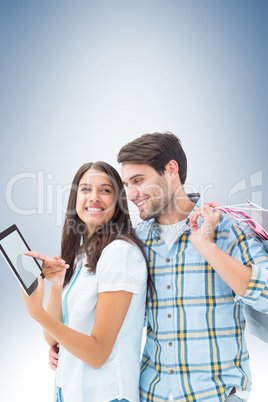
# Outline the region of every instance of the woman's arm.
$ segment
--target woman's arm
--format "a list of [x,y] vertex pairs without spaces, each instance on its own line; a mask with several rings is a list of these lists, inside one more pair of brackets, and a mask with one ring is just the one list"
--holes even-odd
[[126,315],[132,298],[132,293],[124,291],[107,292],[99,293],[97,301],[94,326],[90,336],[78,332],[66,326],[43,309],[42,304],[44,292],[44,283],[40,276],[38,288],[33,292],[31,296],[26,296],[23,291],[22,293],[26,307],[31,316],[37,321],[52,338],[57,340],[62,346],[72,354],[92,367],[96,369],[101,367],[107,360],[111,352]]
[[[48,301],[46,309],[47,312],[50,316],[59,321],[62,322],[62,288],[58,286],[55,286],[51,285],[51,287]],[[50,346],[52,346],[60,342],[54,337],[48,332],[47,332],[44,327],[44,331],[43,331],[45,339]]]
[[[52,258],[37,252],[28,251],[23,254],[39,259],[39,260],[43,261],[42,268],[42,272],[46,278],[51,283],[51,287],[48,301],[46,309],[50,316],[62,322],[62,288],[64,281],[66,269],[68,269],[69,265],[65,263],[66,262],[56,255]],[[44,336],[48,344],[52,346],[59,342],[46,331],[44,329]]]

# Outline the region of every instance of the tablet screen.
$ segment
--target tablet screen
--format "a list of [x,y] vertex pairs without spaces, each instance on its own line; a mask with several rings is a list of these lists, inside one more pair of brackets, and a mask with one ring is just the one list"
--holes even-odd
[[30,249],[29,248],[16,229],[0,240],[0,244],[4,253],[5,257],[9,259],[12,265],[12,269],[17,271],[18,276],[22,279],[26,288],[29,288],[40,274],[41,271],[39,266],[35,260],[32,257],[26,256],[22,253]]

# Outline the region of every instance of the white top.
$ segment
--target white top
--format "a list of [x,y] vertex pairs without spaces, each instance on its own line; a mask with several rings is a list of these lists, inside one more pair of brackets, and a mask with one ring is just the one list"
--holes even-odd
[[176,223],[175,224],[165,225],[158,224],[161,239],[163,239],[167,245],[170,250],[174,243],[178,238],[184,229],[186,225],[186,221],[187,219],[184,220]]
[[68,315],[64,317],[64,321],[69,327],[86,334],[90,335],[93,328],[98,293],[102,292],[123,290],[134,293],[126,316],[111,353],[106,363],[100,369],[95,369],[80,360],[62,348],[60,354],[58,368],[56,372],[56,385],[62,388],[64,402],[106,402],[116,399],[124,398],[131,402],[139,402],[139,384],[141,343],[145,306],[147,283],[147,273],[146,264],[141,252],[137,246],[122,240],[115,240],[104,249],[97,264],[96,274],[88,273],[88,268],[84,266],[87,259],[83,258],[82,264],[77,264],[76,269],[70,282],[63,290],[63,306],[67,307]]

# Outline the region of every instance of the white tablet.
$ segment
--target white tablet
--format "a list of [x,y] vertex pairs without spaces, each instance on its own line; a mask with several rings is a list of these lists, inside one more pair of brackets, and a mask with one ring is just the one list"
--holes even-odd
[[0,235],[0,250],[2,253],[12,271],[15,275],[20,284],[26,293],[26,294],[30,295],[36,288],[38,283],[38,278],[42,270],[39,264],[35,258],[24,255],[24,252],[29,250],[30,251],[29,247],[16,225],[12,225],[12,226],[3,231]]

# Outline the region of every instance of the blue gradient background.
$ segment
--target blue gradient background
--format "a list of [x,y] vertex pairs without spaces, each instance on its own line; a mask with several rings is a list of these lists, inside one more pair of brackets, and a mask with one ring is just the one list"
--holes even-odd
[[[258,0],[162,0],[124,1],[112,0],[6,1],[2,0],[0,18],[1,147],[0,152],[1,167],[0,190],[1,213],[0,231],[16,222],[33,249],[51,255],[59,252],[63,209],[66,204],[68,185],[79,166],[88,161],[102,159],[117,167],[116,155],[121,146],[143,133],[170,130],[179,136],[188,156],[189,170],[187,185],[190,191],[204,191],[206,200],[217,200],[223,204],[244,202],[245,197],[268,208],[267,119],[267,74],[268,2]],[[1,284],[0,289],[1,321],[0,344],[0,399],[9,402],[46,402],[52,399],[54,374],[47,366],[47,348],[40,328],[26,313],[16,281],[1,256],[0,261]],[[250,402],[258,402],[264,395],[268,373],[267,364],[268,346],[247,334],[254,385]],[[138,220],[136,211],[131,207],[134,222]],[[16,181],[10,189],[12,178]]]

